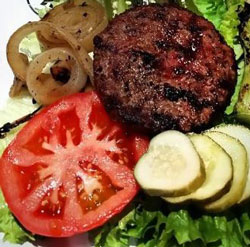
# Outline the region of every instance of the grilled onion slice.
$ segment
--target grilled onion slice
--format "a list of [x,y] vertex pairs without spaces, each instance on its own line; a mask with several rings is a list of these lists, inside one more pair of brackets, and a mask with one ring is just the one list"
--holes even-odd
[[[27,86],[29,91],[34,98],[37,102],[43,105],[48,105],[52,103],[63,96],[78,92],[85,86],[87,79],[87,75],[83,71],[80,63],[73,52],[68,48],[62,48],[54,48],[46,51],[37,56],[30,64],[27,71]],[[51,66],[52,65],[49,69],[50,73],[46,73],[45,69],[49,62]]]
[[[93,51],[93,40],[94,36],[100,32],[106,27],[108,22],[105,10],[101,4],[94,0],[70,0],[63,4],[57,6],[45,15],[45,17],[41,20],[44,21],[51,22],[66,32],[69,33],[89,52]],[[56,43],[61,41],[54,35],[52,36],[46,32],[42,34],[44,35],[39,35],[40,39],[47,42],[52,43]]]
[[28,35],[34,32],[38,32],[42,35],[45,34],[52,39],[57,39],[58,43],[62,43],[66,46],[70,47],[74,52],[75,50],[75,55],[80,63],[85,73],[89,76],[92,82],[93,74],[92,61],[87,52],[84,48],[71,34],[64,31],[52,23],[43,21],[37,22],[30,22],[24,25],[15,32],[11,37],[8,43],[7,48],[7,55],[8,61],[16,77],[25,83],[26,79],[27,71],[29,64],[27,57],[19,52],[19,46],[22,40]]

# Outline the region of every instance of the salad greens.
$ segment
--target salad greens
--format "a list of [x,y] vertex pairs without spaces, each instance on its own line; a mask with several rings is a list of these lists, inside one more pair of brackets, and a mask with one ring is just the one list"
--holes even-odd
[[234,49],[236,57],[236,61],[237,60],[241,57],[243,53],[243,49],[241,44],[240,41],[239,34],[239,30],[238,28],[240,24],[239,15],[239,13],[243,10],[244,4],[244,0],[228,0],[227,3],[227,7],[228,5],[227,11],[222,15],[222,19],[219,27],[218,28],[219,31],[225,39],[226,43]]
[[[23,243],[27,241],[33,241],[35,240],[34,236],[23,229],[16,220],[8,208],[7,204],[5,203],[4,198],[1,191],[0,192],[0,231],[4,233],[5,233],[4,238],[5,241],[8,241],[12,243]],[[0,151],[2,151],[2,147],[1,145]]]
[[[206,215],[201,212],[188,208],[179,210],[175,208],[172,208],[160,199],[154,198],[142,198],[141,194],[127,209],[119,219],[113,219],[102,228],[91,232],[96,247],[128,247],[130,243],[141,247],[210,247],[241,247],[250,246],[250,210],[246,207],[240,208],[235,211],[230,210],[223,215]],[[238,78],[234,96],[232,98],[230,106],[227,108],[226,113],[230,114],[234,111],[234,107],[237,102],[243,79],[249,81],[249,74],[244,71],[250,71],[250,59],[249,55],[244,57],[242,53],[250,50],[250,21],[246,24],[245,34],[242,38],[244,42],[244,48],[241,42],[239,27],[241,23],[239,16],[245,5],[244,0],[171,0],[168,2],[174,2],[198,14],[203,16],[212,22],[228,44],[234,49],[236,57],[238,69]],[[5,233],[5,240],[15,243],[22,243],[27,240],[33,241],[34,237],[23,229],[17,222],[7,207],[1,192],[0,193],[0,231]],[[3,111],[0,111],[0,125],[18,118],[35,110],[37,106],[31,103],[31,98],[25,93],[18,98],[9,100]],[[112,19],[115,14],[120,13],[132,6],[143,4],[144,0],[134,0],[130,1],[120,0],[98,0],[105,6],[109,19]],[[30,51],[31,43],[37,38],[32,36],[22,42],[21,50],[32,59],[39,51],[40,47],[35,46]],[[40,17],[43,17],[50,9],[67,0],[45,0],[41,3],[44,7],[40,9],[36,9]],[[9,132],[5,139],[0,139],[0,155],[21,127],[21,126]],[[146,2],[155,2],[160,3],[164,0],[150,0]]]
[[232,47],[234,50],[238,67],[238,69],[237,74],[238,72],[237,84],[235,90],[233,97],[232,95],[231,103],[226,110],[226,114],[231,114],[234,110],[234,108],[237,102],[242,82],[243,78],[244,70],[244,63],[245,63],[243,55],[243,50],[239,36],[239,30],[238,28],[240,24],[239,16],[239,12],[243,9],[244,4],[244,0],[229,0],[228,2],[228,6],[229,6],[227,11],[224,15],[218,30],[223,36],[228,45]]
[[227,11],[227,7],[225,1],[223,0],[216,0],[218,1],[210,0],[204,0],[206,1],[198,0],[193,0],[194,6],[198,9],[199,13],[207,19],[211,21],[214,25],[216,29],[219,29],[223,17]]
[[248,89],[250,84],[250,19],[245,25],[241,36],[244,43],[245,53],[245,59],[246,63],[244,76],[242,84],[242,89],[239,96],[239,99],[236,106],[236,110],[237,118],[249,125],[250,123],[250,93]]
[[47,12],[56,6],[63,3],[64,2],[68,1],[66,0],[43,0],[41,3],[42,7],[43,5],[44,7],[37,9],[39,8],[34,9],[36,10],[39,17],[42,18],[46,15]]
[[119,14],[123,12],[127,9],[128,9],[128,3],[127,5],[126,1],[122,0],[117,0],[117,14]]
[[121,219],[116,222],[111,222],[102,227],[100,231],[92,232],[95,242],[95,247],[127,247],[133,242],[139,247],[204,247],[208,246],[219,247],[244,247],[249,246],[250,242],[249,234],[250,232],[250,212],[242,212],[238,213],[230,212],[224,215],[209,215],[196,213],[195,215],[191,215],[188,209],[175,210],[172,208],[167,208],[166,203],[157,198],[151,199],[148,198],[141,203],[134,205],[134,208]]

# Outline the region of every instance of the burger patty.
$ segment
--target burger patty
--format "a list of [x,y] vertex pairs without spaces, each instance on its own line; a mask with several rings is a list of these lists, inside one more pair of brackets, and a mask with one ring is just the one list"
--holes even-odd
[[94,38],[94,84],[106,109],[116,120],[142,127],[152,133],[156,133],[168,129],[175,129],[186,132],[206,126],[215,114],[226,106],[232,94],[236,81],[237,74],[233,49],[226,45],[222,37],[210,22],[183,8],[173,5],[162,5],[153,4],[145,6],[135,7],[114,18],[103,32]]

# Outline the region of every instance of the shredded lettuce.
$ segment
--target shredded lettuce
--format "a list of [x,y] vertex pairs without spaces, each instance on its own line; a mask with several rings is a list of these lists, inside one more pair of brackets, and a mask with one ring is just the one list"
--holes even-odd
[[166,209],[167,205],[166,203],[157,199],[149,199],[142,204],[139,203],[135,208],[125,215],[122,219],[115,223],[113,222],[107,224],[98,232],[93,232],[95,247],[127,247],[133,242],[136,246],[141,247],[206,247],[210,246],[217,247],[247,247],[250,243],[250,223],[249,212],[245,210],[237,215],[233,212],[229,212],[225,215],[219,215],[215,216],[202,214],[200,215],[195,211],[193,215],[189,214],[190,210],[170,210]]

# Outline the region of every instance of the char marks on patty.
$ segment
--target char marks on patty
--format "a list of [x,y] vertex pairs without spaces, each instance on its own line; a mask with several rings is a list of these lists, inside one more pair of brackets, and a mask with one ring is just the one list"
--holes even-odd
[[107,110],[117,120],[139,126],[149,130],[152,134],[168,129],[176,129],[186,132],[199,128],[208,124],[213,116],[225,107],[231,97],[236,81],[236,65],[233,50],[225,44],[221,36],[210,22],[184,9],[174,5],[162,5],[153,4],[142,6],[131,9],[113,19],[105,30],[94,38],[95,49],[94,54],[94,68],[95,86]]

